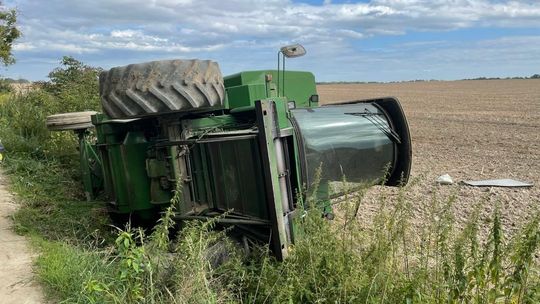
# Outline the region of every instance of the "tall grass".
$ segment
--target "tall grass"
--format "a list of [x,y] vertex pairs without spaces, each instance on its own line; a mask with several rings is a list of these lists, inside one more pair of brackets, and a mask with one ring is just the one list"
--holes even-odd
[[[60,294],[67,282],[73,280],[66,273],[75,275],[86,274],[85,280],[77,279],[79,286],[64,298],[69,302],[94,303],[537,303],[540,299],[537,254],[540,234],[538,214],[513,237],[506,240],[501,224],[499,208],[492,211],[488,236],[480,236],[479,204],[463,228],[455,227],[451,206],[453,198],[432,198],[430,216],[434,221],[413,223],[411,204],[406,198],[407,188],[403,188],[396,202],[384,196],[379,197],[380,208],[371,222],[360,222],[355,214],[358,205],[362,210],[362,196],[353,195],[339,206],[338,217],[334,222],[323,219],[318,209],[305,210],[305,215],[298,224],[303,231],[302,237],[291,247],[289,256],[284,262],[277,262],[264,246],[254,246],[247,255],[221,232],[213,230],[213,222],[191,222],[178,232],[177,238],[169,238],[175,224],[171,219],[175,210],[169,209],[150,234],[129,227],[118,231],[114,246],[104,251],[91,250],[83,254],[86,258],[99,254],[85,269],[74,272],[68,266],[63,274],[42,274],[45,282]],[[210,257],[217,252],[226,253],[218,264]]]

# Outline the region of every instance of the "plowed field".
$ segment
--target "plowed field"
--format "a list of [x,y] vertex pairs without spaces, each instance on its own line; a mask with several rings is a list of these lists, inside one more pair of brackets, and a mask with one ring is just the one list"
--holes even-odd
[[[412,135],[413,149],[413,162],[412,177],[419,182],[406,194],[413,203],[414,217],[420,221],[426,220],[427,209],[433,194],[442,197],[457,196],[453,206],[458,224],[463,223],[476,203],[482,203],[482,217],[487,220],[496,203],[500,203],[504,228],[512,232],[540,206],[540,80],[488,80],[482,81],[423,82],[380,84],[327,84],[317,86],[322,103],[330,103],[342,100],[362,99],[385,96],[395,96],[400,100],[407,116]],[[493,179],[510,178],[534,183],[533,188],[477,188],[458,184],[463,180]],[[362,212],[367,216],[377,207],[375,197],[382,191],[394,196],[395,190],[376,187],[369,194]],[[436,177],[448,173],[458,183],[448,186],[435,185]]]

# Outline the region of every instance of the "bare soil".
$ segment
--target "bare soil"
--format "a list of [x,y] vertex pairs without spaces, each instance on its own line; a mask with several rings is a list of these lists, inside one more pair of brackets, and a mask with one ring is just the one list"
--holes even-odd
[[43,293],[39,285],[35,282],[32,270],[32,261],[33,255],[25,238],[14,233],[12,227],[13,222],[11,217],[18,207],[11,194],[6,190],[6,180],[0,171],[0,259],[0,302],[7,304],[21,304],[44,303]]
[[[400,100],[409,122],[413,146],[413,161],[412,178],[418,181],[406,195],[414,205],[414,216],[419,221],[427,220],[427,209],[432,196],[448,197],[457,195],[453,206],[458,224],[463,224],[476,203],[483,203],[482,217],[487,221],[495,205],[500,202],[504,227],[507,232],[514,232],[521,222],[529,218],[540,205],[540,80],[487,80],[480,81],[422,82],[381,84],[343,84],[319,85],[318,90],[322,103],[387,96],[395,96]],[[447,173],[457,182],[468,180],[510,178],[534,183],[533,188],[475,188],[456,183],[449,186],[435,185],[436,178]],[[377,207],[376,198],[380,192],[395,196],[395,190],[377,186],[369,192],[363,212],[368,216]]]

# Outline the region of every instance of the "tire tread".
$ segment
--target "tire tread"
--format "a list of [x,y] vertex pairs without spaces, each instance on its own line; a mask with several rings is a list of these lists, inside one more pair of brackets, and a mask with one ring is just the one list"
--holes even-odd
[[113,68],[100,74],[100,93],[103,111],[111,118],[120,118],[135,117],[181,111],[189,111],[199,109],[222,107],[225,95],[223,80],[218,64],[209,60],[198,60],[170,60],[156,61]]

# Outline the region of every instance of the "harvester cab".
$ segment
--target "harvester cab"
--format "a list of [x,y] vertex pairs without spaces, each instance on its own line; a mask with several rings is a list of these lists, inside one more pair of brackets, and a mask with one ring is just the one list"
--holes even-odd
[[173,202],[175,206],[176,219],[180,221],[214,219],[220,226],[232,226],[236,233],[256,241],[268,243],[278,259],[286,258],[288,249],[298,236],[295,232],[308,193],[313,193],[315,208],[320,208],[322,216],[332,217],[331,200],[345,191],[370,184],[398,186],[407,182],[411,164],[411,144],[407,121],[398,100],[392,97],[342,102],[329,105],[320,105],[314,76],[311,72],[285,71],[285,58],[297,57],[305,53],[303,47],[295,45],[282,48],[278,54],[278,70],[246,71],[222,78],[216,62],[196,60],[178,60],[158,61],[113,68],[100,74],[100,90],[103,112],[84,116],[85,127],[94,127],[95,142],[88,142],[89,137],[79,130],[83,176],[90,176],[85,186],[90,198],[100,190],[104,193],[112,217],[121,220],[155,221],[161,212]]

